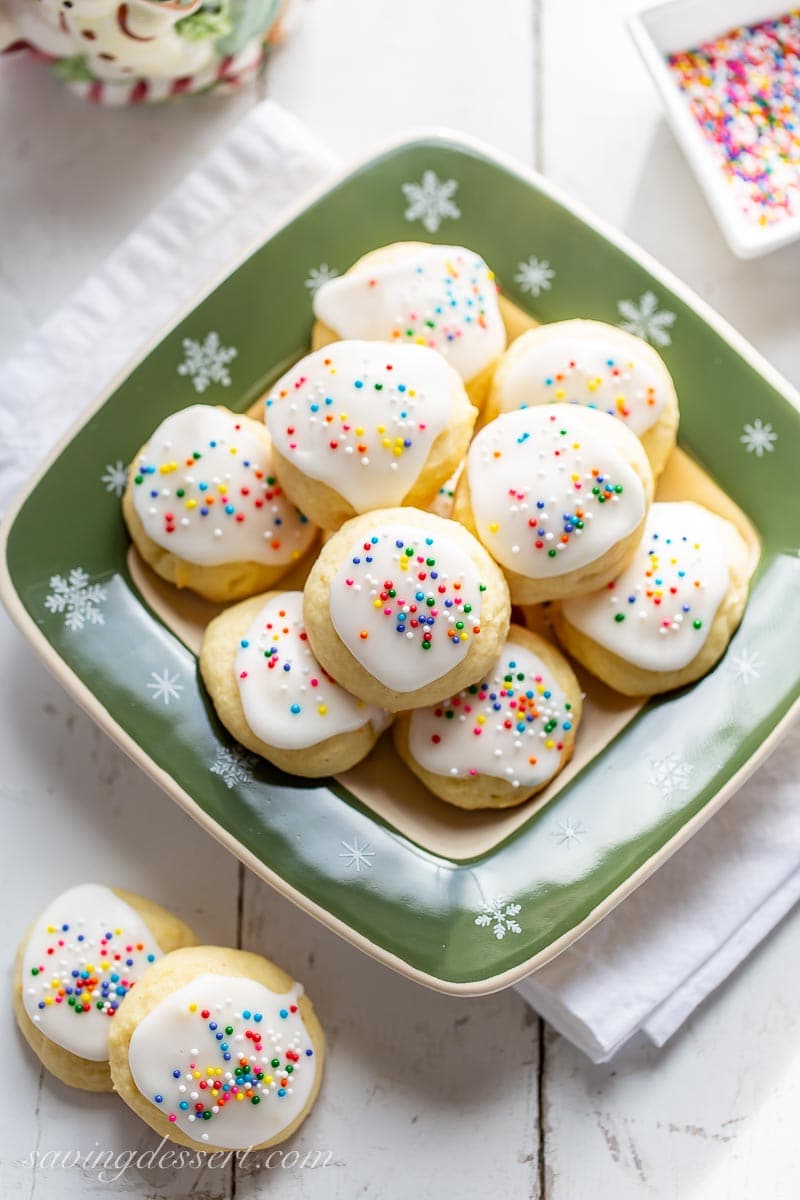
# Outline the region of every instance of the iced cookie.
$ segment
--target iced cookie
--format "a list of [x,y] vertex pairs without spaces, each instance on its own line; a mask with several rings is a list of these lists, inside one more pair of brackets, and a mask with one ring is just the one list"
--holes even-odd
[[274,473],[269,433],[261,423],[220,408],[195,405],[168,416],[133,461],[123,499],[123,513],[134,544],[143,558],[161,577],[181,588],[185,587],[210,600],[222,603],[268,589],[291,569],[313,544],[318,531],[289,501]]
[[671,690],[700,678],[718,662],[741,618],[747,598],[749,576],[747,547],[731,523],[693,502],[656,503],[651,507],[642,541],[629,565],[606,587],[589,595],[567,599],[555,608],[554,625],[563,647],[594,674],[617,691],[633,696],[650,695]]
[[325,282],[314,295],[314,313],[317,319],[311,336],[314,350],[337,339],[357,338],[427,346],[440,352],[460,375],[475,406],[481,408],[498,358],[505,348],[507,337],[499,306],[493,273],[479,255],[464,247],[399,242],[373,251],[358,260],[344,276]]
[[279,968],[259,955],[236,949],[204,946],[177,951],[161,959],[147,974],[116,1022],[110,1040],[110,1059],[114,1090],[158,1135],[184,1146],[207,1151],[264,1148],[285,1140],[300,1126],[314,1104],[321,1081],[324,1052],[323,1032],[304,990]]
[[307,580],[303,616],[314,653],[325,669],[349,692],[392,712],[434,702],[481,678],[497,657],[508,629],[510,607],[507,586],[500,570],[472,535],[454,522],[411,508],[377,510],[349,521],[326,543]]
[[649,344],[621,329],[596,321],[575,319],[542,326],[522,334],[503,355],[493,379],[485,414],[490,419],[503,413],[557,402],[583,405],[610,414],[625,424],[641,441],[656,477],[660,474],[675,444],[678,424],[678,402],[672,379],[661,357]]
[[518,804],[546,786],[571,758],[582,707],[580,687],[571,667],[556,647],[522,627],[512,625],[499,658],[483,679],[438,704],[399,715],[392,731],[398,753],[429,790],[445,801],[462,808],[504,808]]
[[530,604],[590,591],[608,582],[628,562],[639,542],[653,491],[652,473],[640,441],[620,422],[600,411],[578,406],[560,405],[528,408],[500,416],[483,428],[473,441],[455,495],[454,518],[472,529],[505,571],[513,603]]
[[145,971],[166,953],[197,941],[188,926],[157,904],[129,892],[89,883],[72,887],[54,899],[31,926],[16,956],[13,998],[14,1013],[21,1032],[46,1069],[67,1085],[91,1091],[112,1091],[107,1040],[122,1003]]
[[321,777],[349,769],[366,756],[391,718],[382,710],[350,695],[327,675],[314,657],[303,625],[303,592],[277,592],[243,601],[219,614],[206,629],[200,656],[201,673],[222,723],[239,742],[285,771],[307,777]]
[[425,507],[462,461],[470,441],[477,412],[470,403],[459,376],[443,357],[423,345],[343,340],[306,356],[275,384],[266,399],[265,418],[272,440],[275,469],[288,496],[316,524],[333,531],[355,514],[402,504]]

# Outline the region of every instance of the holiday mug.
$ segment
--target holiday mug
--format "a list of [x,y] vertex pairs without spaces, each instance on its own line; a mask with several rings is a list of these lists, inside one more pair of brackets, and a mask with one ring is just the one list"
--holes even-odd
[[0,50],[29,52],[48,63],[75,93],[93,102],[110,105],[134,104],[215,89],[232,90],[253,77],[264,59],[265,42],[275,40],[286,0],[123,0],[0,0]]

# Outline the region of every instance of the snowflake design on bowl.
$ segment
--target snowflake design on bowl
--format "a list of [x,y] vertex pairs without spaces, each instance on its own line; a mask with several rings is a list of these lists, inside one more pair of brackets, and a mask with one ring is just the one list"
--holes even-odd
[[219,776],[227,788],[231,791],[236,785],[253,783],[253,770],[256,764],[256,760],[254,756],[239,748],[220,747],[217,751],[215,758],[209,769],[211,773]]
[[338,277],[338,271],[324,262],[318,266],[309,269],[308,275],[303,284],[309,291],[312,296],[326,283]]
[[730,660],[730,668],[736,680],[745,686],[761,677],[761,670],[764,664],[760,653],[756,650],[751,650],[745,647],[733,654]]
[[657,789],[665,800],[671,800],[677,793],[688,791],[691,776],[694,770],[693,766],[673,751],[661,759],[650,759],[651,770],[647,778],[648,784]]
[[491,928],[493,935],[498,940],[502,940],[508,933],[517,934],[522,933],[522,928],[516,918],[521,912],[521,905],[511,901],[506,896],[499,896],[483,904],[481,911],[474,919],[474,925],[483,928]]
[[434,171],[429,169],[424,172],[420,183],[411,182],[402,184],[402,191],[409,205],[404,214],[408,222],[420,221],[428,233],[436,233],[444,219],[459,219],[462,213],[452,198],[458,188],[458,182],[452,179],[441,181]]
[[535,297],[540,296],[543,291],[550,290],[556,273],[547,260],[532,255],[526,260],[522,260],[517,264],[518,270],[514,278],[523,292]]
[[579,844],[588,831],[581,821],[568,817],[564,820],[559,820],[551,835],[558,844],[569,849],[574,845]]
[[203,393],[213,382],[225,387],[231,386],[231,378],[227,365],[238,355],[237,348],[223,346],[218,333],[211,330],[202,341],[184,337],[182,342],[184,358],[177,368],[178,374],[190,378],[196,392]]
[[164,668],[160,676],[156,671],[151,672],[151,681],[146,686],[152,693],[151,699],[155,701],[162,700],[165,706],[169,705],[171,699],[179,700],[181,693],[184,689],[184,685],[180,682],[181,676],[177,673],[173,675],[169,672],[168,668]]
[[666,347],[671,344],[671,336],[669,331],[675,323],[676,314],[668,310],[660,309],[658,300],[654,293],[648,290],[636,301],[629,299],[619,301],[617,307],[622,320],[618,323],[620,328],[651,343],[653,346]]
[[101,475],[100,480],[105,486],[106,492],[113,493],[117,498],[121,497],[127,483],[128,467],[120,460],[113,464],[107,464],[105,468],[105,473]]
[[773,452],[778,436],[771,424],[762,422],[761,418],[756,418],[752,422],[744,424],[742,434],[738,440],[745,446],[747,453],[755,453],[756,457],[761,458],[764,454]]
[[363,868],[367,869],[373,867],[371,859],[375,857],[375,851],[369,843],[360,843],[358,838],[354,836],[352,844],[342,840],[341,844],[344,848],[344,852],[340,852],[339,857],[346,860],[344,866],[349,869],[354,869],[358,874]]
[[107,598],[106,588],[99,584],[92,583],[87,572],[79,567],[69,570],[66,577],[59,574],[51,577],[49,581],[50,591],[44,601],[45,608],[51,613],[64,615],[64,626],[71,631],[78,631],[83,629],[85,625],[101,625],[105,623],[105,618],[101,607]]

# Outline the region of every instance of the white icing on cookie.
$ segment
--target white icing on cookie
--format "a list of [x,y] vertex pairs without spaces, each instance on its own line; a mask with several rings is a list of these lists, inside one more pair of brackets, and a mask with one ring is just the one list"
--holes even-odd
[[409,741],[410,754],[424,769],[438,775],[453,778],[473,778],[482,775],[500,779],[514,787],[537,788],[556,774],[562,764],[563,737],[573,726],[571,704],[542,661],[533,652],[515,640],[511,634],[494,668],[480,684],[475,684],[440,704],[414,711],[410,720]]
[[162,953],[148,927],[135,910],[104,885],[81,884],[66,891],[52,901],[34,923],[22,959],[22,998],[25,1011],[38,1030],[52,1041],[85,1060],[107,1062],[110,1021],[125,996],[143,972]]
[[138,1090],[169,1120],[195,1141],[229,1149],[243,1149],[275,1138],[300,1115],[312,1092],[318,1064],[307,1030],[296,1005],[303,989],[297,984],[286,994],[276,994],[252,979],[204,973],[163,999],[137,1024],[129,1044],[129,1065]]
[[435,439],[449,425],[453,411],[453,373],[441,356],[422,346],[360,341],[334,343],[304,358],[273,387],[266,401],[266,422],[278,452],[309,477],[322,481],[346,499],[357,513],[400,504],[419,477]]
[[506,414],[489,423],[473,441],[466,461],[472,510],[478,535],[495,559],[518,574],[534,579],[556,577],[593,563],[637,527],[644,514],[646,502],[643,484],[616,446],[608,441],[608,425],[617,434],[613,419],[594,410],[564,405],[531,408]]
[[621,420],[639,437],[657,421],[665,407],[668,381],[655,352],[623,331],[597,322],[570,321],[553,326],[544,326],[525,339],[526,349],[504,373],[496,394],[499,411],[504,412],[556,402],[572,403],[598,409]]
[[438,531],[394,522],[353,543],[331,583],[330,614],[335,629],[342,642],[365,669],[388,688],[401,693],[414,691],[437,680],[463,661],[480,629],[482,584],[476,566],[463,546]]
[[716,613],[727,592],[730,578],[727,524],[692,502],[656,503],[650,508],[643,538],[631,563],[608,588],[563,602],[563,613],[572,626],[632,665],[651,671],[677,671],[688,665],[703,648]]
[[482,258],[474,252],[461,247],[432,245],[407,248],[407,252],[358,268],[341,277],[326,282],[316,292],[313,305],[316,317],[342,337],[389,341],[405,344],[415,342],[439,351],[467,382],[497,358],[506,345],[506,334],[498,305],[495,278]]
[[260,611],[239,644],[234,667],[239,693],[247,723],[257,737],[272,746],[294,750],[310,747],[328,738],[358,729],[369,722],[376,731],[383,729],[390,719],[385,712],[352,696],[330,679],[318,663],[310,648],[303,622],[303,593],[283,592],[270,598]]
[[208,566],[249,561],[278,566],[296,561],[312,543],[316,530],[287,499],[272,472],[271,452],[248,427],[247,419],[210,406],[195,405],[168,416],[156,430],[133,467],[133,504],[151,540],[189,563]]

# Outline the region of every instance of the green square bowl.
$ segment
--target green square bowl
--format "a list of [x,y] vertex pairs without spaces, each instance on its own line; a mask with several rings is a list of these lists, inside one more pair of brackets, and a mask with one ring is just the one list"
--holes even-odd
[[[509,985],[563,949],[635,888],[716,810],[774,745],[798,701],[800,633],[797,479],[800,421],[797,395],[748,345],[686,288],[629,242],[603,227],[534,174],[458,137],[432,134],[397,144],[350,171],[305,204],[208,292],[75,428],[5,521],[0,586],[11,615],[56,676],[121,746],[188,812],[262,878],[365,951],[417,980],[444,991],[479,994]],[[223,730],[200,683],[195,657],[145,603],[127,568],[128,541],[119,510],[124,466],[166,414],[197,400],[244,410],[279,369],[307,350],[311,321],[310,295],[316,284],[375,246],[411,238],[463,244],[480,252],[495,270],[505,296],[544,322],[581,315],[622,325],[655,343],[672,373],[681,399],[681,445],[741,508],[759,532],[761,555],[744,620],[720,665],[695,686],[652,701],[550,801],[500,842],[470,859],[451,857],[419,845],[337,782],[294,779],[247,755]]]

